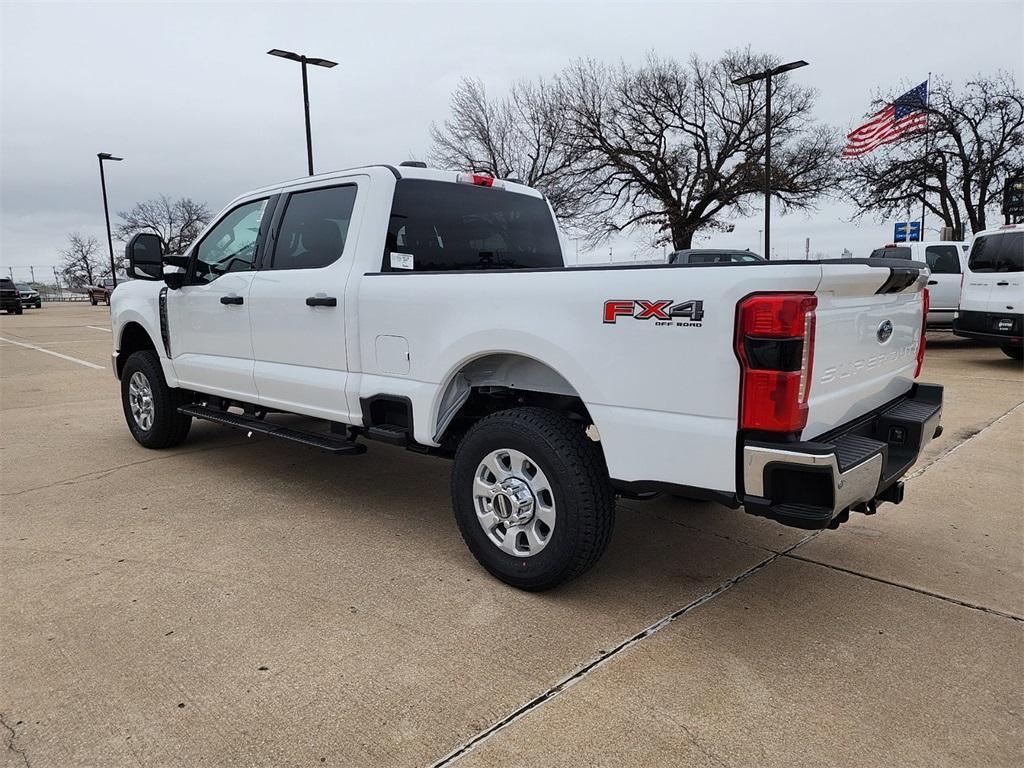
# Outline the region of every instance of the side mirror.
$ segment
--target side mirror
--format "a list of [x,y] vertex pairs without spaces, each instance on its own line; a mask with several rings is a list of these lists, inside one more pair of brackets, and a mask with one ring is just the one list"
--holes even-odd
[[183,285],[189,261],[189,255],[165,255],[163,258],[163,280],[170,289],[175,290],[179,288]]
[[128,272],[131,277],[140,279],[153,280],[159,280],[163,278],[162,270],[163,242],[157,234],[142,232],[134,235],[129,241],[126,247],[125,256],[128,263]]

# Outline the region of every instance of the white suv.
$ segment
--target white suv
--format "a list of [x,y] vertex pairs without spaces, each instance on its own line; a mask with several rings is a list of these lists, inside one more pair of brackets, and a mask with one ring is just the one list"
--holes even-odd
[[965,274],[958,316],[954,323],[954,333],[960,336],[999,343],[1003,352],[1016,360],[1024,359],[1024,274],[1024,225],[1017,224],[977,233],[972,242]]

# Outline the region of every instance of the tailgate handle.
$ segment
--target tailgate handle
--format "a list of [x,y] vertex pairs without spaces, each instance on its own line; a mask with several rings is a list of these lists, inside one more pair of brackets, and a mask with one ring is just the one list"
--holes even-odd
[[1000,281],[995,284],[998,286],[1008,286],[1010,282],[1004,281]]
[[929,280],[927,284],[930,285],[937,285],[939,281],[935,280]]
[[314,307],[318,306],[333,307],[337,307],[337,301],[336,297],[318,296],[312,296],[306,298],[305,302],[307,306]]

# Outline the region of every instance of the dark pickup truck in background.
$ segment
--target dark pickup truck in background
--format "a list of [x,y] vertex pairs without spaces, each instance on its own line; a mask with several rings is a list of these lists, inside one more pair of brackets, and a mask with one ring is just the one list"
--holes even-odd
[[87,286],[87,292],[89,297],[90,303],[94,306],[101,302],[110,305],[110,296],[114,287],[114,281],[110,278],[105,278],[97,285]]

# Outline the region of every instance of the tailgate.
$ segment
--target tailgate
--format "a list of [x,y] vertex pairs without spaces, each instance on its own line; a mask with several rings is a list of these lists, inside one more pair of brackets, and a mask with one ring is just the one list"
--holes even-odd
[[807,440],[847,423],[907,392],[913,384],[922,329],[923,292],[929,273],[926,265],[913,262],[876,259],[869,264],[822,262],[822,280],[817,290],[816,323],[812,379],[808,402],[808,419],[802,438]]

